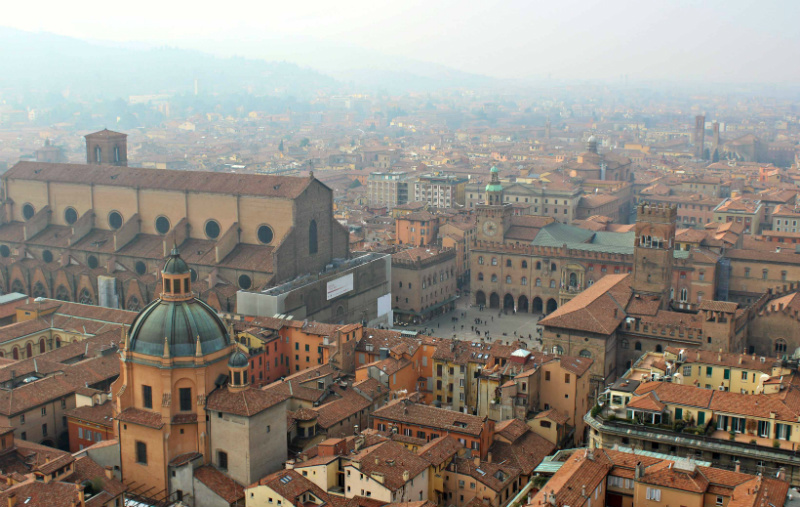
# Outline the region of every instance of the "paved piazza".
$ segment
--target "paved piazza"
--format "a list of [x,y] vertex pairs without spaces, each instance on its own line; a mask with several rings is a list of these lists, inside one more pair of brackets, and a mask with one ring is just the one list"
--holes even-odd
[[[419,325],[395,326],[397,330],[413,330],[434,336],[455,338],[470,341],[476,341],[480,336],[492,341],[500,339],[505,343],[520,339],[530,350],[539,350],[541,346],[537,339],[539,332],[538,320],[542,314],[517,314],[501,312],[501,310],[484,308],[482,312],[477,307],[469,305],[469,295],[464,295],[457,301],[455,310]],[[480,319],[481,323],[476,325],[476,319]]]

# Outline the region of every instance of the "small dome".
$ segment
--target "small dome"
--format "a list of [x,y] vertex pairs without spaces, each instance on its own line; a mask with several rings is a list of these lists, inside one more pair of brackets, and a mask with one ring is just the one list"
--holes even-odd
[[185,262],[180,256],[177,247],[173,247],[170,256],[166,262],[162,272],[166,274],[185,274],[190,272],[188,265]]
[[492,182],[492,183],[487,184],[486,189],[485,187],[486,192],[498,192],[502,191],[502,186],[501,184]]
[[248,358],[241,350],[237,348],[230,357],[228,363],[228,367],[233,368],[242,368],[247,367],[249,362]]
[[493,166],[490,170],[491,173],[498,173],[499,171],[496,166]]
[[142,310],[131,325],[129,347],[132,352],[161,357],[164,353],[165,339],[169,348],[169,354],[173,357],[190,357],[195,355],[199,336],[201,355],[210,354],[226,348],[229,343],[228,335],[225,327],[215,310],[199,299],[192,298],[184,301],[155,300]]

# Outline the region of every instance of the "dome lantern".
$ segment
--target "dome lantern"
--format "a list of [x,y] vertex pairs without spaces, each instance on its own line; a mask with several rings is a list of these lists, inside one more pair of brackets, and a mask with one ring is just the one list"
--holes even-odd
[[234,389],[240,389],[249,386],[249,377],[248,373],[249,361],[247,356],[238,346],[231,355],[228,361],[229,375],[229,388]]
[[176,301],[187,300],[192,299],[193,295],[191,289],[191,271],[186,263],[180,256],[177,246],[174,246],[162,270],[162,299]]

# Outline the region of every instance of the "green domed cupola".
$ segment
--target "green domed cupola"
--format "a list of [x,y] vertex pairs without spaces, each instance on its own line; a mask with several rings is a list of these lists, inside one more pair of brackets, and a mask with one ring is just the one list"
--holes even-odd
[[486,187],[487,197],[487,204],[492,205],[498,205],[502,204],[502,197],[503,187],[499,180],[499,171],[495,165],[490,169],[491,179],[489,183]]
[[130,328],[128,349],[132,352],[161,357],[189,357],[200,356],[217,352],[229,346],[228,332],[214,309],[204,302],[196,298],[191,289],[191,273],[185,261],[181,258],[177,248],[173,249],[161,273],[162,289],[160,296],[145,307],[134,320]]

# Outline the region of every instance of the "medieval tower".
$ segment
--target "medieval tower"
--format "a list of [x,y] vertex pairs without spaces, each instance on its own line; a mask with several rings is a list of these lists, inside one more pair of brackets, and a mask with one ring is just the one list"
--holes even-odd
[[668,305],[670,298],[669,294],[672,283],[672,273],[677,210],[674,206],[664,205],[654,205],[643,203],[638,206],[635,228],[634,260],[633,281],[632,288],[636,296],[660,298],[661,302],[661,308],[665,309]]

